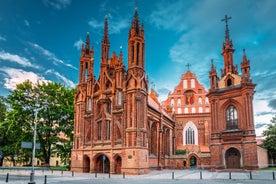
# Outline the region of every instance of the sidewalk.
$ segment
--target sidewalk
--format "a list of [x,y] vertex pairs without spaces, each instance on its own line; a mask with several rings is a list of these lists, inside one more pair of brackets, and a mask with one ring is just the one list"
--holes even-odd
[[[247,172],[213,172],[205,170],[164,170],[160,171],[152,170],[149,174],[143,175],[126,175],[118,174],[86,173],[75,173],[68,171],[60,172],[62,171],[40,170],[35,170],[35,178],[36,184],[44,184],[45,180],[49,183],[67,184],[72,183],[137,183],[151,183],[149,184],[158,183],[183,183],[187,182],[194,183],[231,183],[234,181],[240,181],[240,183],[276,183],[275,176],[276,178],[276,171],[257,171]],[[0,170],[0,184],[5,183],[7,178],[7,173],[9,173],[8,183],[13,184],[28,184],[30,177],[29,178],[30,170]],[[274,179],[273,176],[273,172],[274,172]]]

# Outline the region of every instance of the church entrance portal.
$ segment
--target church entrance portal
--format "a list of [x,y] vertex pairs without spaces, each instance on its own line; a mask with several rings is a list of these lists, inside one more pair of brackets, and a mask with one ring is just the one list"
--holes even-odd
[[83,160],[83,172],[85,173],[89,173],[90,171],[90,158],[86,155],[84,155]]
[[226,164],[227,168],[238,168],[236,169],[240,168],[240,160],[241,156],[239,150],[238,150],[235,148],[231,148],[227,150],[225,156],[226,160]]
[[110,162],[107,156],[103,155],[101,155],[97,157],[95,167],[96,165],[95,170],[98,173],[109,173],[110,171]]
[[197,158],[194,156],[193,155],[190,159],[190,168],[197,168]]
[[120,156],[119,155],[116,159],[115,157],[115,173],[117,174],[121,174],[121,172],[122,160]]

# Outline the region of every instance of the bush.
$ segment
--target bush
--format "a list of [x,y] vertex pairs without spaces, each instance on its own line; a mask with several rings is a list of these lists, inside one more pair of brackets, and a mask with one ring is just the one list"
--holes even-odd
[[176,155],[184,155],[188,152],[185,150],[180,149],[176,150]]

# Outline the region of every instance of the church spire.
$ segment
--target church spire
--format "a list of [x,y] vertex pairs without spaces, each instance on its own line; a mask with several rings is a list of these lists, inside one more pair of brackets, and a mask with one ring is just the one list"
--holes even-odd
[[104,32],[102,42],[102,49],[101,64],[106,65],[108,64],[109,52],[110,43],[108,37],[108,14],[106,14],[105,17],[104,28]]
[[243,49],[243,59],[241,63],[242,79],[242,83],[251,83],[252,81],[250,77],[250,60],[248,60],[246,56],[245,49]]
[[233,46],[232,41],[230,38],[229,32],[228,21],[232,18],[225,15],[225,18],[220,21],[225,21],[226,26],[225,33],[225,41],[223,42],[222,53],[222,54],[224,58],[224,69],[222,71],[222,77],[226,75],[228,73],[238,74],[237,71],[237,67],[234,66],[233,55],[234,51],[235,51]]

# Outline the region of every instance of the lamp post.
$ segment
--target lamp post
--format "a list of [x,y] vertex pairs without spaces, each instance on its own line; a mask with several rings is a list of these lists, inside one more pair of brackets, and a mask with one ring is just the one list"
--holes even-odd
[[[37,126],[37,120],[38,112],[45,107],[42,106],[41,108],[39,103],[38,101],[39,95],[40,94],[36,93],[31,95],[35,98],[35,102],[34,117],[35,115],[34,120],[34,132],[33,143],[32,158],[31,163],[32,161],[32,165],[30,177],[30,182],[27,183],[30,184],[35,184],[36,182],[34,180],[34,176],[35,172],[34,167],[35,151],[36,147],[36,142]],[[30,99],[31,98],[30,93],[27,93],[26,97]],[[47,104],[47,102],[43,103],[46,104]]]

